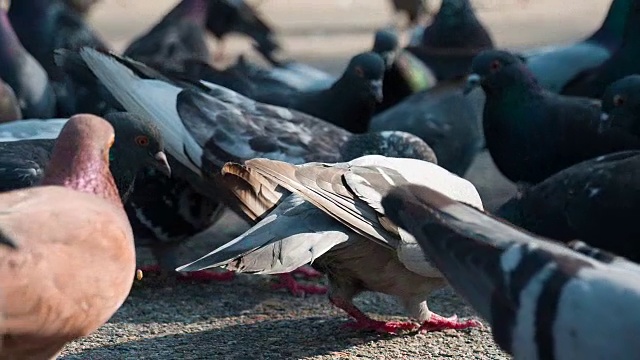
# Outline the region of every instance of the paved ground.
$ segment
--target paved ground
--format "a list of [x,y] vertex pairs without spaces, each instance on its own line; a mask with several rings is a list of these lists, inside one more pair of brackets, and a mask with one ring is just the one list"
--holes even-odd
[[[330,306],[324,297],[295,298],[283,292],[269,289],[271,278],[264,276],[240,276],[231,283],[205,284],[178,283],[164,279],[148,277],[136,283],[128,300],[111,321],[92,336],[69,345],[63,353],[63,359],[381,359],[508,359],[493,343],[489,329],[391,337],[358,333],[340,328],[348,319],[339,311]],[[390,6],[382,0],[263,0],[260,8],[282,34],[286,49],[291,56],[338,74],[351,54],[371,47],[371,31],[391,21]],[[492,32],[498,44],[503,47],[520,48],[573,41],[587,34],[600,23],[611,1],[604,0],[535,0],[524,4],[519,0],[479,0],[474,2],[482,19]],[[177,1],[166,0],[104,0],[91,17],[92,23],[116,50],[122,50],[132,38],[153,23]],[[488,154],[481,154],[467,176],[478,188],[488,209],[494,208],[513,194],[513,186],[495,171]],[[377,317],[402,320],[402,312],[391,298],[371,293],[358,299],[358,306]],[[448,288],[430,298],[431,309],[443,315],[471,316],[473,312]],[[207,250],[207,242],[223,240],[236,224],[231,215],[223,227],[211,231],[186,246],[183,252],[185,260]],[[248,49],[247,43],[237,38],[229,44],[230,58]],[[142,262],[148,261],[148,254],[142,250],[139,255]]]

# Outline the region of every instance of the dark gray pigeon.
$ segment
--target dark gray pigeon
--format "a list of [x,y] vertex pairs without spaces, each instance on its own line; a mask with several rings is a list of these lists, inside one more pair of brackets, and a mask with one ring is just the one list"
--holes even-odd
[[478,19],[472,6],[470,0],[443,0],[440,8],[430,25],[426,27],[418,43],[405,48],[425,63],[433,72],[439,81],[444,80],[452,80],[467,75],[473,57],[483,50],[493,48],[494,44],[488,31]]
[[499,346],[517,359],[556,359],[560,360],[587,359],[636,359],[640,351],[640,344],[635,340],[640,317],[637,304],[640,300],[640,266],[629,261],[585,247],[578,243],[572,244],[580,253],[546,239],[534,236],[438,192],[423,186],[407,185],[393,190],[381,203],[390,218],[415,237],[429,260],[443,273],[447,280],[491,325],[494,339]]
[[206,41],[206,31],[205,27],[209,0],[182,0],[154,26],[147,32],[132,41],[123,54],[126,56],[160,70],[172,70],[178,72],[185,71],[185,62],[189,60],[208,61],[210,56]]
[[294,109],[334,124],[354,133],[361,133],[365,132],[378,104],[383,101],[383,80],[385,72],[385,62],[381,56],[373,52],[366,52],[354,56],[348,64],[341,77],[337,80],[327,89],[303,92],[298,91],[276,92],[272,91],[254,92],[252,98],[260,102]]
[[67,78],[62,68],[58,67],[54,60],[54,53],[56,49],[78,50],[82,47],[90,47],[107,51],[108,48],[104,42],[77,12],[68,7],[62,0],[21,0],[12,2],[8,12],[9,18],[18,37],[25,48],[43,67],[52,83],[56,95],[57,107],[57,116],[66,117],[85,112],[98,114],[94,100],[95,96],[91,88],[86,89]]
[[29,118],[50,118],[56,115],[56,99],[47,74],[43,68],[23,46],[18,38],[4,9],[0,9],[0,64],[0,78],[13,89],[23,116]]
[[604,249],[626,257],[634,261],[640,261],[640,231],[637,226],[635,214],[639,211],[640,197],[640,151],[627,151],[606,155],[580,163],[560,172],[532,187],[505,203],[494,214],[535,234],[564,242],[580,239],[592,246]]
[[[416,159],[389,158],[382,156],[365,156],[346,163],[331,164],[311,163],[297,166],[279,161],[260,159],[247,160],[243,165],[227,164],[225,172],[236,186],[236,195],[246,207],[267,209],[276,206],[272,211],[265,211],[260,222],[240,237],[193,262],[176,270],[181,271],[193,271],[223,265],[228,269],[241,272],[269,274],[286,272],[308,263],[328,275],[330,284],[329,300],[356,320],[347,326],[358,329],[394,333],[405,330],[432,331],[446,329],[460,329],[480,325],[476,320],[459,321],[456,317],[446,318],[429,311],[426,300],[430,292],[445,285],[439,273],[434,271],[414,241],[387,219],[380,203],[381,198],[395,185],[408,183],[427,184],[457,199],[482,208],[480,197],[472,184],[432,163]],[[401,323],[372,320],[351,302],[355,296],[366,291],[380,292],[396,296],[415,321]]]
[[640,148],[640,143],[636,137],[619,132],[613,133],[609,132],[599,133],[597,129],[600,119],[600,104],[591,99],[558,95],[543,89],[519,57],[505,51],[487,50],[474,58],[472,66],[473,73],[469,77],[467,90],[481,85],[486,95],[483,118],[483,126],[486,145],[498,169],[511,181],[535,184],[572,165],[608,153]]
[[613,51],[610,57],[600,65],[596,67],[584,70],[575,77],[562,88],[561,93],[566,95],[581,96],[593,98],[600,98],[609,84],[623,77],[634,74],[640,73],[640,67],[634,59],[640,55],[640,29],[637,25],[640,21],[640,0],[636,0],[631,4],[627,4],[626,25],[624,31],[624,36],[622,44]]
[[640,0],[613,0],[606,16],[600,28],[587,38],[577,43],[565,46],[553,46],[530,50],[523,53],[525,57],[527,66],[538,80],[542,87],[554,93],[560,93],[566,85],[586,71],[593,69],[601,65],[606,61],[619,49],[623,42],[623,38],[626,30],[637,24],[630,15],[639,4]]

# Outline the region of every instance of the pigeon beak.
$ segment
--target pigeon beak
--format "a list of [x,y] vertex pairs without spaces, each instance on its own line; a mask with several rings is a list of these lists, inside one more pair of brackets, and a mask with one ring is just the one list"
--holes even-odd
[[389,52],[387,52],[383,54],[382,55],[383,58],[385,63],[385,66],[387,70],[391,68],[393,65],[395,61],[396,53],[393,51]]
[[369,83],[370,90],[372,95],[374,95],[377,102],[381,103],[383,99],[383,82],[380,78],[380,80],[371,80]]
[[601,113],[600,120],[598,124],[598,133],[601,133],[608,129],[611,125],[610,117],[608,113]]
[[468,76],[466,84],[462,94],[466,95],[468,94],[477,87],[480,86],[481,82],[482,79],[480,75],[473,73]]
[[155,167],[169,178],[171,175],[171,169],[167,159],[166,154],[162,151],[158,151],[154,156],[155,161],[156,159]]

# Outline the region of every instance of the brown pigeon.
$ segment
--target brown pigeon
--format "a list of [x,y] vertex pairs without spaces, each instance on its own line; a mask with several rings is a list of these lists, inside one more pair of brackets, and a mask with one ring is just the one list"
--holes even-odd
[[107,321],[123,303],[131,288],[135,271],[135,252],[132,232],[109,168],[109,150],[114,141],[114,131],[111,125],[102,119],[92,115],[76,115],[69,120],[62,130],[55,146],[41,186],[0,194],[0,291],[4,296],[1,359],[53,359],[68,342],[91,333]]

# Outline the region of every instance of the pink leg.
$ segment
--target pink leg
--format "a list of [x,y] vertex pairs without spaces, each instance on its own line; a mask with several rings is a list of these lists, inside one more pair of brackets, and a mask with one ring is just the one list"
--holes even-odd
[[277,289],[286,288],[289,292],[295,296],[302,296],[306,294],[324,294],[328,291],[325,287],[316,285],[305,285],[298,283],[291,273],[286,273],[282,274],[278,274],[279,279],[279,283],[274,284],[272,288]]
[[357,321],[346,324],[345,327],[357,330],[373,331],[390,334],[396,334],[401,331],[411,331],[416,329],[419,325],[412,322],[389,322],[374,320],[369,317],[350,302],[338,297],[330,297],[331,303],[344,311]]
[[447,329],[452,329],[457,330],[469,328],[474,327],[482,327],[482,325],[479,321],[472,319],[467,320],[463,321],[459,321],[456,315],[448,318],[443,317],[432,312],[430,319],[424,322],[419,328],[419,332],[423,333],[433,331],[439,331]]
[[[177,276],[179,280],[184,281],[229,281],[235,278],[235,273],[231,271],[217,272],[202,270],[204,271],[197,271],[183,274],[179,273]],[[146,266],[139,268],[143,273],[147,272],[152,273],[161,273],[162,271],[159,265],[152,265],[150,266]]]
[[311,267],[305,265],[291,272],[292,276],[293,275],[299,274],[306,279],[320,278],[324,275],[322,273],[317,271]]

